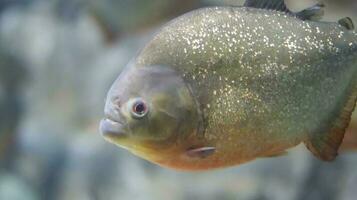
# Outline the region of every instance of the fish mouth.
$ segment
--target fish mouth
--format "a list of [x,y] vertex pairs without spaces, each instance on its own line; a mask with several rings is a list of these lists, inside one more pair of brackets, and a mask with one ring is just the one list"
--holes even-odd
[[113,138],[122,137],[127,135],[123,129],[124,129],[124,126],[122,122],[114,120],[110,118],[106,117],[107,118],[102,119],[100,123],[100,127],[99,128],[102,135],[103,136],[109,138]]

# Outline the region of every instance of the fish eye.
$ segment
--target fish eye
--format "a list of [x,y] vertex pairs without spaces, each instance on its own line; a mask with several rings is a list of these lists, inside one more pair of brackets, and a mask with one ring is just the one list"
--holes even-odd
[[134,118],[143,118],[148,112],[148,108],[146,102],[139,98],[134,100],[133,101],[133,102],[131,106],[131,113]]

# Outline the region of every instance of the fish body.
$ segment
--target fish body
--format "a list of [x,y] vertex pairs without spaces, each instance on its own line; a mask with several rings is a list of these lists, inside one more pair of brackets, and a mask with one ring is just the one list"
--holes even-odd
[[[112,121],[102,121],[101,129],[108,140],[125,148],[142,157],[160,165],[172,168],[186,170],[203,170],[240,164],[262,157],[269,157],[282,154],[286,150],[303,142],[318,157],[324,160],[331,160],[335,158],[356,100],[357,89],[357,33],[337,23],[332,23],[304,20],[279,11],[245,7],[213,7],[193,11],[178,18],[163,27],[158,33],[131,62],[115,82],[108,94],[106,114]],[[136,103],[126,103],[132,99],[142,98],[138,102],[148,107],[147,115],[141,119],[132,120],[129,113],[136,109]],[[114,122],[121,124],[114,128],[109,124]],[[157,114],[156,109],[162,109],[164,114]],[[142,126],[143,121],[148,124]]]

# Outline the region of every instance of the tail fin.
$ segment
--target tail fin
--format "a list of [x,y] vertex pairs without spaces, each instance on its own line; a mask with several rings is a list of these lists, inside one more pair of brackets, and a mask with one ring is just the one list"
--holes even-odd
[[321,132],[313,135],[304,143],[310,151],[317,157],[325,161],[331,161],[335,159],[338,154],[339,148],[342,142],[347,128],[351,120],[352,113],[355,107],[357,99],[357,68],[353,77],[353,78],[349,87],[347,91],[347,95],[344,101],[344,103],[341,109],[336,111],[336,113],[339,113],[337,118],[332,121],[331,126],[328,127]]

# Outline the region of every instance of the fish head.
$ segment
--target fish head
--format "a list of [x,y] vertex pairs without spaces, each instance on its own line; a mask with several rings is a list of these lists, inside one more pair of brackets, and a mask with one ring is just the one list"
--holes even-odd
[[102,134],[106,140],[119,146],[129,150],[135,154],[154,162],[158,162],[169,159],[167,157],[175,158],[189,147],[192,140],[188,139],[198,132],[200,121],[200,113],[196,102],[189,87],[181,76],[174,70],[167,67],[159,66],[128,66],[120,75],[114,83],[108,93],[105,108],[105,118],[101,121],[100,128]]

